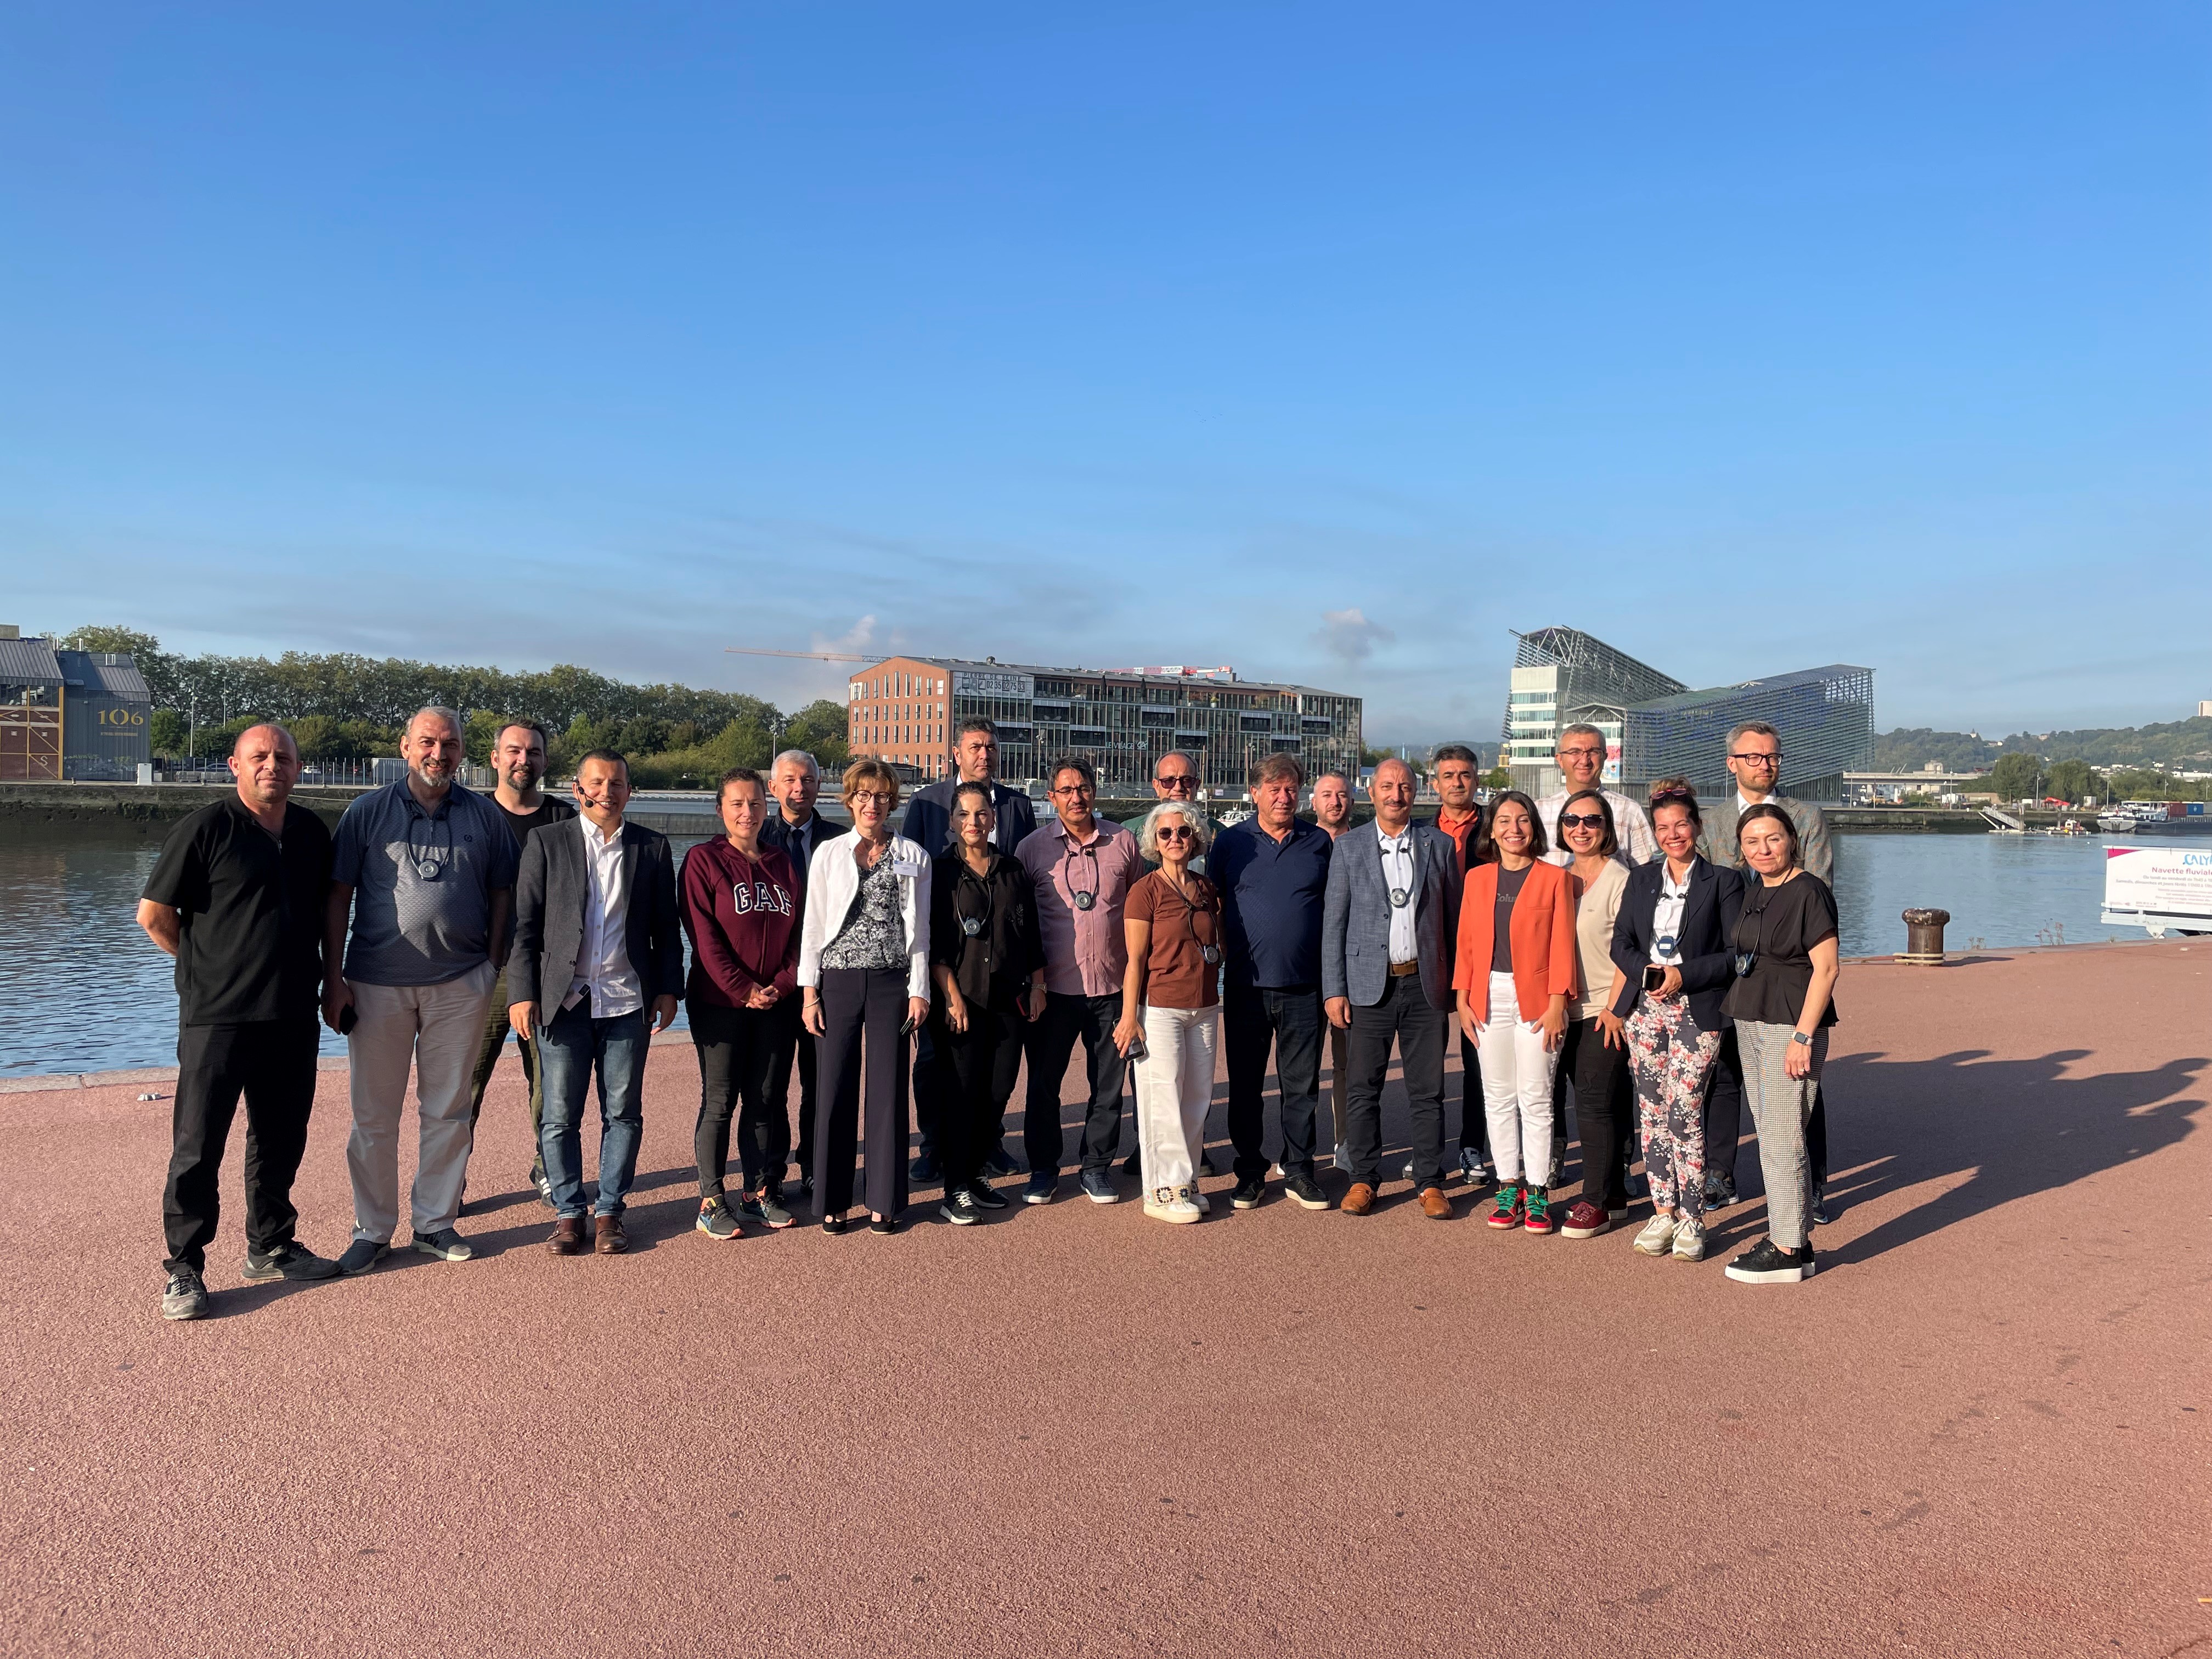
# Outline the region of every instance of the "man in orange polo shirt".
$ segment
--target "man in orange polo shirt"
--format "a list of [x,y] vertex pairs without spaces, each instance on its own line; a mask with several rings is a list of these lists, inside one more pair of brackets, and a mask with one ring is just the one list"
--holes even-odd
[[[1439,796],[1440,809],[1433,822],[1434,827],[1452,839],[1457,849],[1461,879],[1475,860],[1483,814],[1475,799],[1479,760],[1474,751],[1465,744],[1448,744],[1436,748],[1431,756],[1431,779]],[[1490,1182],[1486,1115],[1483,1103],[1480,1063],[1474,1043],[1462,1031],[1460,1042],[1462,1067],[1462,1106],[1459,1156],[1460,1170],[1470,1186],[1481,1187]]]

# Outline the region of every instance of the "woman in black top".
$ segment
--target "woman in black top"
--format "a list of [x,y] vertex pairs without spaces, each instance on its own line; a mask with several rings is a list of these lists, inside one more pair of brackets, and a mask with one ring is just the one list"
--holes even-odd
[[936,857],[932,884],[932,975],[936,991],[928,1018],[945,1111],[936,1135],[945,1183],[940,1214],[955,1224],[973,1224],[986,1210],[1007,1206],[982,1177],[981,1163],[997,1140],[996,1129],[1015,1084],[1022,1058],[1024,1025],[1045,1006],[1042,987],[1024,1004],[1031,978],[1043,969],[1044,957],[1031,884],[1023,866],[990,844],[995,818],[989,785],[963,782],[951,800],[952,847]]
[[1736,828],[1746,866],[1757,874],[1731,930],[1733,981],[1722,1006],[1735,1024],[1767,1195],[1769,1237],[1728,1265],[1727,1276],[1747,1282],[1791,1282],[1810,1276],[1815,1267],[1807,1230],[1811,1176],[1805,1134],[1836,1013],[1831,996],[1838,972],[1838,915],[1831,889],[1801,866],[1797,831],[1785,811],[1761,802],[1744,810]]

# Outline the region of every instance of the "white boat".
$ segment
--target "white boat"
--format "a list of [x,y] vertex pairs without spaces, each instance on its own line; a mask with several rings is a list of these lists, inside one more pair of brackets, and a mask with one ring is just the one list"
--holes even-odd
[[2107,834],[2154,836],[2212,835],[2212,815],[2203,802],[2130,800],[2107,809],[2098,819],[2100,829]]

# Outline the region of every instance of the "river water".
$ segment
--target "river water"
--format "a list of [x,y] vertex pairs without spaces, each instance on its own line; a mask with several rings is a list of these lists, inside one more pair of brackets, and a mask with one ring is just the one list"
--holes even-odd
[[[156,846],[82,837],[0,843],[0,1076],[173,1065],[175,1000],[169,961],[136,927],[134,905],[156,857]],[[2106,929],[2098,924],[2105,861],[2101,838],[1877,833],[1838,835],[1835,877],[1846,957],[1888,953],[1905,947],[1904,908],[1941,907],[1953,915],[1947,941],[1953,951],[2143,937],[2139,929]],[[343,1042],[325,1031],[325,1052],[342,1054]]]

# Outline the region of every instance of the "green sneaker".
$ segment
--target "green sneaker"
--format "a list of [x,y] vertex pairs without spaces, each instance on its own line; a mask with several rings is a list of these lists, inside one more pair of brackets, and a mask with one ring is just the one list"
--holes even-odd
[[1524,1200],[1524,1228],[1528,1232],[1547,1235],[1553,1231],[1557,1224],[1551,1212],[1547,1193],[1545,1188],[1531,1187],[1527,1190]]
[[1512,1228],[1521,1224],[1522,1189],[1518,1182],[1501,1183],[1497,1194],[1494,1210],[1486,1219],[1490,1226],[1501,1229]]

